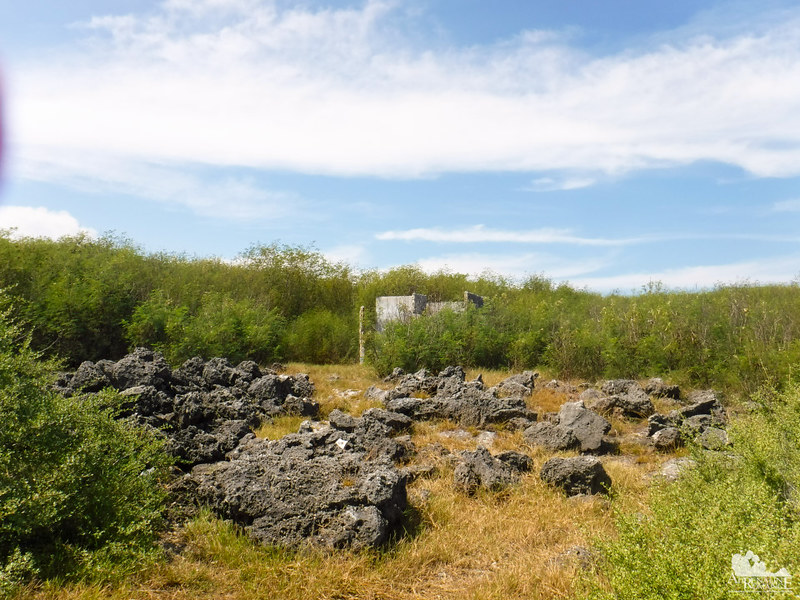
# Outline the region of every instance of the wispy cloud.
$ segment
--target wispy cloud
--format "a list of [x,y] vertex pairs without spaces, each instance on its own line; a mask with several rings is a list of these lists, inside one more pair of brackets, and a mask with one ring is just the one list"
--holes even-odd
[[323,251],[324,256],[330,261],[335,263],[344,262],[352,266],[364,265],[368,259],[368,254],[367,249],[364,245],[356,244],[345,244],[343,245],[335,246]]
[[13,175],[30,180],[51,182],[94,194],[120,194],[162,203],[174,209],[187,209],[201,216],[238,221],[264,220],[271,221],[296,214],[303,210],[304,200],[293,193],[266,189],[249,177],[216,175],[214,171],[195,169],[169,163],[157,164],[144,161],[127,161],[118,156],[106,156],[90,153],[64,157],[57,152],[24,152],[17,155],[13,165]]
[[692,266],[651,272],[641,272],[601,277],[567,277],[559,279],[568,279],[570,284],[579,288],[585,287],[595,291],[608,292],[616,290],[626,292],[639,289],[650,282],[662,282],[667,288],[682,289],[707,289],[719,284],[730,284],[746,282],[763,284],[772,283],[788,283],[796,279],[800,273],[800,255],[767,258],[727,264]]
[[572,260],[546,253],[502,254],[468,253],[437,256],[420,259],[417,263],[425,272],[434,272],[443,270],[475,276],[488,272],[516,279],[521,279],[534,274],[541,274],[558,279],[577,277],[592,273],[609,266],[611,260],[606,257],[594,257]]
[[488,272],[519,280],[534,274],[540,274],[559,282],[565,282],[576,288],[586,288],[593,291],[608,293],[614,291],[628,292],[637,291],[650,282],[659,282],[671,289],[707,289],[719,284],[752,283],[788,283],[800,277],[800,255],[782,256],[725,264],[689,266],[648,272],[644,271],[612,275],[592,275],[606,270],[615,263],[612,256],[569,259],[546,253],[504,254],[464,253],[430,257],[417,261],[421,268],[429,273],[444,270],[478,276]]
[[[40,171],[27,176],[44,178],[53,173],[41,165],[47,161],[84,178],[103,179],[104,173],[96,161],[73,161],[74,156],[105,156],[131,162],[248,167],[330,175],[410,177],[446,172],[513,171],[617,174],[639,169],[711,160],[734,165],[758,176],[800,175],[800,10],[790,11],[752,33],[740,29],[691,35],[662,33],[652,45],[610,56],[593,57],[579,50],[557,32],[526,32],[496,45],[442,48],[411,35],[407,13],[400,18],[396,3],[371,0],[356,8],[286,8],[267,0],[169,0],[148,14],[99,16],[88,21],[84,43],[75,50],[12,66],[8,75],[12,150],[19,147]],[[534,180],[533,188],[572,189],[590,183],[588,178]],[[250,204],[269,203],[274,199],[255,195]]]
[[793,199],[789,200],[781,201],[775,203],[773,206],[773,211],[780,212],[800,212],[800,199]]
[[587,177],[556,178],[552,177],[545,177],[532,180],[530,185],[521,189],[521,191],[543,192],[560,191],[566,191],[590,187],[596,183],[596,179]]
[[488,228],[482,224],[468,227],[451,229],[436,227],[386,231],[375,234],[375,238],[382,241],[423,241],[441,243],[509,243],[532,244],[559,244],[579,246],[618,247],[673,241],[695,241],[732,240],[775,243],[800,243],[800,235],[790,235],[750,233],[668,233],[646,233],[636,237],[610,238],[595,238],[578,236],[570,229],[543,228],[532,230],[507,230]]
[[574,235],[570,229],[551,229],[547,228],[531,230],[516,231],[487,228],[481,224],[459,229],[425,228],[382,232],[375,235],[376,239],[386,241],[392,240],[413,241],[424,241],[446,243],[480,243],[487,242],[510,243],[543,244],[568,244],[582,246],[623,246],[652,241],[654,238],[624,238],[618,239],[596,238],[587,238]]
[[98,234],[94,229],[82,226],[77,219],[66,211],[53,211],[43,207],[9,206],[0,206],[0,230],[11,230],[11,238],[33,237],[37,238],[41,237],[55,239],[65,236],[84,234],[95,238]]

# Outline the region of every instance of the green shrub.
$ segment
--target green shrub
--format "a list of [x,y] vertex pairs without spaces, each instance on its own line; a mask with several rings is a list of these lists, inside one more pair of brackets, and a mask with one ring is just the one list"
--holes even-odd
[[193,356],[199,355],[205,358],[224,357],[235,363],[248,359],[263,363],[271,362],[284,358],[285,319],[274,309],[266,309],[247,299],[239,300],[218,292],[209,292],[203,295],[196,312],[192,314],[187,306],[175,304],[162,290],[156,290],[148,300],[137,307],[130,320],[125,322],[126,337],[132,347],[145,346],[160,350],[171,364],[179,364]]
[[264,308],[247,299],[237,300],[218,292],[209,292],[204,295],[198,312],[182,321],[182,326],[171,333],[167,353],[172,363],[178,363],[198,354],[205,358],[224,357],[235,363],[248,359],[264,364],[282,359],[284,355],[285,320],[277,310]]
[[504,329],[503,324],[490,302],[482,309],[469,306],[463,313],[445,309],[435,315],[413,318],[406,323],[398,322],[387,324],[382,334],[373,336],[370,342],[368,353],[369,361],[383,375],[398,366],[413,371],[423,367],[437,371],[449,365],[500,367],[508,365],[508,349],[511,337]]
[[800,388],[793,386],[781,396],[761,400],[761,410],[737,421],[729,428],[733,446],[730,452],[695,452],[696,467],[688,471],[675,483],[661,485],[653,493],[647,515],[620,512],[618,519],[619,538],[600,544],[604,559],[600,571],[611,590],[594,589],[590,596],[623,599],[668,599],[701,598],[708,600],[736,597],[730,582],[732,555],[751,551],[760,556],[772,572],[783,566],[795,575],[800,567],[800,470],[800,446],[797,435],[800,430]]
[[10,323],[7,308],[0,312],[0,499],[0,586],[7,593],[13,585],[33,577],[75,576],[108,578],[128,573],[154,552],[153,541],[160,525],[165,493],[161,483],[170,461],[160,442],[150,432],[117,418],[122,398],[111,390],[94,396],[65,398],[50,390],[54,364],[42,361],[18,327]]
[[357,350],[357,344],[358,336],[355,323],[330,311],[323,309],[317,309],[305,313],[299,317],[291,324],[287,340],[287,353],[289,358],[293,360],[304,361],[320,364],[343,362],[353,359]]
[[183,336],[183,330],[189,315],[187,307],[176,305],[162,289],[154,291],[147,300],[136,307],[130,319],[123,322],[125,330],[125,336],[131,347],[149,347],[159,351],[169,356],[171,351],[171,346]]

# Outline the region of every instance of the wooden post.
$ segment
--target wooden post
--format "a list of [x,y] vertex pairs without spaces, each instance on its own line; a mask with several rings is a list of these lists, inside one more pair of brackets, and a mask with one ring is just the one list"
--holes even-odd
[[365,307],[362,305],[359,312],[359,363],[363,365],[365,357],[364,336],[364,321]]

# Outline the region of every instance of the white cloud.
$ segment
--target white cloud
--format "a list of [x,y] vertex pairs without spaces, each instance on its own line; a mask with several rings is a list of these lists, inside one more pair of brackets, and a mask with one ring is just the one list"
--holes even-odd
[[[28,178],[48,178],[45,162],[86,179],[104,179],[101,161],[82,159],[100,156],[120,161],[264,168],[343,176],[366,175],[413,177],[450,171],[540,171],[578,173],[614,173],[707,160],[732,164],[758,176],[800,175],[800,14],[790,11],[781,23],[761,26],[757,34],[735,30],[717,35],[659,35],[659,44],[597,59],[569,46],[567,38],[552,32],[528,32],[492,46],[429,48],[404,31],[408,15],[400,19],[391,2],[368,1],[360,8],[338,9],[281,8],[269,0],[169,0],[152,14],[97,17],[89,22],[91,39],[74,50],[11,66],[8,88],[12,146],[29,160]],[[556,179],[535,183],[571,189],[589,184],[589,178]],[[255,195],[248,202],[255,204],[272,200]],[[213,200],[198,200],[201,208]]]
[[632,273],[606,276],[593,274],[612,266],[614,256],[569,259],[546,253],[504,254],[464,253],[430,257],[416,261],[425,272],[444,270],[476,276],[488,272],[519,280],[534,274],[540,274],[555,281],[568,283],[575,288],[607,293],[617,290],[623,292],[638,291],[650,282],[661,282],[667,289],[707,289],[719,284],[733,284],[747,282],[755,284],[788,283],[800,277],[800,255],[780,256],[728,264],[691,266],[657,271]]
[[9,206],[0,206],[0,230],[12,230],[11,237],[15,238],[32,237],[36,238],[41,237],[55,239],[65,236],[71,236],[81,234],[85,234],[93,237],[97,237],[97,232],[93,229],[81,226],[77,219],[65,211],[52,211],[43,207]]
[[592,186],[597,182],[594,178],[584,177],[558,178],[548,177],[533,180],[530,186],[523,188],[522,191],[542,192],[559,191],[565,191],[579,189]]
[[504,254],[463,253],[432,257],[417,260],[417,264],[426,272],[434,272],[443,270],[475,276],[489,272],[516,279],[521,279],[534,274],[543,274],[548,277],[563,279],[585,275],[609,266],[610,260],[606,257],[597,257],[575,260],[571,260],[545,253]]
[[292,215],[302,208],[304,202],[294,194],[264,189],[253,180],[245,177],[210,178],[207,174],[202,176],[189,169],[172,164],[154,164],[143,161],[126,161],[119,157],[87,153],[76,156],[62,156],[51,150],[19,154],[11,167],[12,175],[30,180],[57,183],[95,194],[121,194],[163,203],[173,208],[185,208],[203,216],[229,220],[271,220]]
[[777,212],[800,212],[800,199],[791,199],[793,200],[788,200],[776,202],[773,206],[773,210]]
[[365,262],[368,258],[367,251],[365,246],[356,244],[345,244],[330,248],[327,250],[323,251],[324,256],[330,261],[335,263],[344,262],[352,266],[356,266]]
[[626,292],[640,289],[649,282],[661,282],[666,288],[695,289],[707,289],[719,284],[732,284],[745,282],[765,284],[772,283],[788,283],[796,279],[800,271],[800,256],[784,256],[729,264],[694,266],[651,272],[632,273],[605,277],[555,277],[559,279],[568,279],[571,285],[578,288],[585,287],[595,291],[608,292],[615,290]]
[[477,225],[458,229],[426,228],[382,232],[375,235],[376,239],[385,241],[392,240],[441,242],[446,243],[475,243],[490,242],[540,244],[568,244],[582,246],[621,246],[642,243],[655,240],[655,238],[622,238],[618,239],[596,238],[587,238],[574,235],[570,230],[545,228],[533,230],[513,231],[488,228],[482,225]]

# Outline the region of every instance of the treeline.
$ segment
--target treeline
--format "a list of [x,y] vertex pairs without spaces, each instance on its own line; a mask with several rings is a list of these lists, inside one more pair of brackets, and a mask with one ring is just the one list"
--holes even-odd
[[653,285],[634,295],[600,295],[533,277],[520,285],[488,274],[476,280],[446,272],[427,274],[412,265],[386,271],[355,272],[348,264],[331,262],[315,249],[274,244],[250,247],[233,262],[179,255],[145,253],[128,240],[113,238],[13,239],[0,235],[0,284],[14,300],[16,316],[33,328],[32,346],[73,366],[84,360],[120,357],[135,345],[156,348],[175,364],[195,355],[228,357],[232,362],[248,358],[264,363],[281,360],[329,363],[357,360],[358,307],[366,306],[368,325],[374,322],[376,296],[425,293],[431,301],[460,299],[466,288],[487,298],[484,308],[455,313],[448,311],[388,327],[382,335],[369,335],[367,357],[381,374],[395,367],[436,369],[449,363],[492,368],[544,368],[561,377],[640,377],[664,375],[696,384],[754,389],[764,383],[785,382],[800,357],[800,288],[796,286],[722,286],[706,292],[675,292]]

